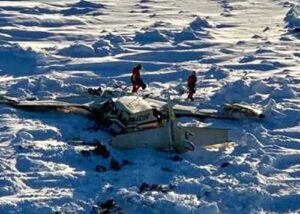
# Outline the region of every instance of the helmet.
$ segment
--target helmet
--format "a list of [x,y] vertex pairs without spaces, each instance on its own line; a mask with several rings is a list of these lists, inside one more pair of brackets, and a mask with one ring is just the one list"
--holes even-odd
[[196,72],[194,71],[192,71],[192,75],[196,75]]

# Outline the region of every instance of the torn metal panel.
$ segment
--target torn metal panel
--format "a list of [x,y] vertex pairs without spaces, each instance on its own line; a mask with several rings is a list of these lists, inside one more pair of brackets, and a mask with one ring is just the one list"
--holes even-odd
[[80,110],[89,111],[91,110],[89,106],[81,104],[76,104],[58,101],[52,100],[35,100],[29,101],[25,100],[19,101],[19,100],[8,97],[2,97],[2,98],[1,102],[7,104],[16,108],[22,109],[30,111],[53,111],[51,110],[58,111],[66,111],[68,112]]
[[149,105],[150,104],[140,97],[136,96],[124,96],[115,100],[114,102],[117,108],[123,111],[125,111],[129,113],[129,114],[133,114],[142,113],[146,111],[152,110],[152,107]]
[[124,134],[114,136],[111,143],[112,145],[113,146],[119,149],[126,149],[141,148],[145,148],[164,149],[168,149],[170,148],[169,137],[169,131],[168,126],[167,126],[160,128],[152,129]]
[[189,151],[188,144],[188,140],[196,146],[205,146],[224,143],[229,142],[229,138],[228,129],[224,129],[209,127],[174,127],[171,130],[169,125],[159,128],[146,130],[113,136],[111,144],[116,148],[121,149],[147,148],[162,149],[172,149],[178,153],[181,153]]
[[193,134],[190,138],[191,141],[197,146],[203,146],[219,144],[230,141],[229,138],[229,129],[220,128],[210,127],[190,127],[186,126],[188,127],[180,127],[184,130],[189,132]]
[[235,117],[240,117],[244,116],[248,117],[261,119],[265,117],[265,116],[261,110],[257,109],[245,104],[235,103],[231,104],[224,104],[223,108],[226,114],[229,114]]

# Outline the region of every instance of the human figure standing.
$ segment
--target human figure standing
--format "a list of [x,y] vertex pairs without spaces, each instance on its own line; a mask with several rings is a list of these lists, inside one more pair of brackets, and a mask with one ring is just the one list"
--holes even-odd
[[141,86],[143,90],[144,89],[146,88],[146,85],[141,77],[140,70],[141,72],[142,66],[141,64],[138,64],[133,68],[132,73],[131,79],[132,85],[132,93],[136,93]]
[[187,81],[188,95],[187,99],[190,99],[192,101],[194,100],[193,96],[196,91],[195,89],[197,80],[196,73],[195,71],[192,71],[191,75],[189,76]]

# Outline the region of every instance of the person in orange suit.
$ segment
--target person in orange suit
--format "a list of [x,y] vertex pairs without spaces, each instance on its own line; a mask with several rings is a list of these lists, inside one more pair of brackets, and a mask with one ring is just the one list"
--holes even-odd
[[132,87],[132,93],[136,93],[139,89],[141,86],[143,90],[146,88],[146,85],[141,77],[140,70],[141,72],[142,66],[143,65],[139,64],[137,65],[133,68],[131,77]]

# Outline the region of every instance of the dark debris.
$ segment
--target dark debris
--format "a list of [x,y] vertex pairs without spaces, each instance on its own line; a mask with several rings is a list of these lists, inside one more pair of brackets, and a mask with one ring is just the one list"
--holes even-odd
[[182,161],[183,160],[180,156],[176,155],[170,158],[170,159],[175,162]]
[[151,191],[155,191],[159,192],[166,193],[170,191],[176,187],[173,185],[169,185],[171,184],[167,185],[155,184],[150,185],[144,182],[145,183],[142,183],[139,189],[139,193],[142,193]]
[[110,153],[104,144],[98,143],[93,151],[95,155],[96,154],[101,155],[102,157],[106,159],[110,157]]
[[110,165],[111,169],[116,170],[114,171],[119,171],[121,168],[120,163],[116,160],[113,158],[111,158]]

